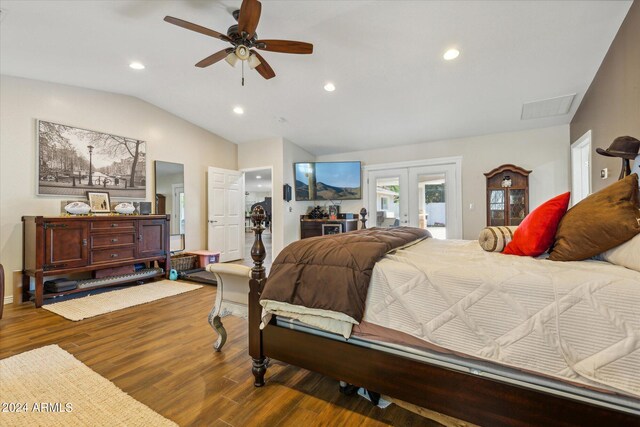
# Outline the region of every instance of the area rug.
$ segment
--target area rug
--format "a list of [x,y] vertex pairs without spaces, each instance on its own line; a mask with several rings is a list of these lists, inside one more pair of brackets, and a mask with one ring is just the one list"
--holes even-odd
[[0,394],[2,401],[0,423],[4,426],[113,426],[178,426],[128,395],[111,382],[95,372],[67,352],[56,345],[49,345],[0,360]]
[[43,308],[73,321],[78,321],[84,319],[165,298],[198,289],[203,286],[166,280],[137,286],[69,300],[57,303],[42,305]]

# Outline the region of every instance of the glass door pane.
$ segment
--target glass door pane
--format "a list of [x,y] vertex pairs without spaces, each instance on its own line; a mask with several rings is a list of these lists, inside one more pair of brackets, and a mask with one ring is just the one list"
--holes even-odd
[[521,223],[525,216],[525,189],[510,189],[509,192],[509,205],[510,219],[509,217],[510,225],[515,226]]
[[368,225],[370,227],[390,228],[408,225],[407,200],[408,198],[406,193],[407,169],[389,169],[387,170],[373,171],[369,172],[368,177],[369,184],[368,189],[369,220]]
[[417,224],[419,228],[428,229],[434,238],[443,239],[447,238],[446,226],[447,220],[446,191],[446,177],[444,173],[441,174],[417,174],[418,187],[418,192],[417,197],[418,201]]
[[421,228],[426,227],[431,233],[434,238],[443,239],[462,239],[462,233],[461,200],[459,196],[458,176],[459,172],[455,163],[445,163],[429,165],[409,167],[408,183],[410,199],[409,204],[409,225]]
[[383,178],[376,178],[375,182],[376,188],[376,227],[380,227],[387,228],[400,226],[400,181],[399,177],[387,177]]
[[505,214],[505,190],[491,190],[489,196],[489,204],[490,226],[504,226],[506,221]]

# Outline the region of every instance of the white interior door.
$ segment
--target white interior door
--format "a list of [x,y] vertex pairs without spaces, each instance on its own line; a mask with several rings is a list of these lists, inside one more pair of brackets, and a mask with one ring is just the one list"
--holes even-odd
[[244,181],[242,172],[217,168],[208,167],[208,251],[220,252],[220,262],[226,262],[243,258],[244,240]]
[[572,184],[571,202],[573,206],[588,196],[591,192],[591,131],[589,131],[571,145]]

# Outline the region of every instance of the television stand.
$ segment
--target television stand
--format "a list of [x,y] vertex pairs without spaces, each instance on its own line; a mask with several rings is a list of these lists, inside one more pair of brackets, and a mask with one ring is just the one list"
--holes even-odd
[[336,234],[336,227],[326,227],[326,225],[339,225],[341,233],[358,230],[358,218],[350,219],[330,219],[326,218],[320,219],[312,219],[305,215],[301,215],[300,222],[300,231],[301,239],[320,236],[328,234]]

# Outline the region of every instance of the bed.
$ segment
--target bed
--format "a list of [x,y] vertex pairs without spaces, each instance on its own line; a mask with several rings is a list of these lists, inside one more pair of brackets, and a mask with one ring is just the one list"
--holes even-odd
[[[269,357],[323,374],[422,407],[484,426],[515,425],[637,425],[640,421],[640,406],[637,367],[640,351],[638,347],[638,324],[633,323],[638,315],[638,307],[633,299],[638,293],[622,298],[628,302],[624,315],[627,344],[622,371],[629,374],[630,380],[619,379],[606,385],[594,378],[570,376],[561,379],[552,374],[563,369],[537,369],[513,365],[504,362],[522,358],[523,349],[503,347],[512,353],[498,361],[481,357],[488,350],[478,345],[471,358],[453,343],[448,343],[447,348],[400,344],[391,339],[381,339],[377,331],[396,328],[399,316],[391,312],[376,312],[375,307],[390,296],[390,292],[379,286],[370,288],[363,324],[384,325],[382,329],[357,330],[348,339],[336,331],[330,332],[284,316],[268,316],[263,319],[263,307],[259,302],[267,281],[262,263],[266,255],[261,239],[263,214],[258,210],[253,214],[255,241],[251,254],[255,264],[251,272],[248,312],[249,324],[249,350],[256,387],[264,386]],[[615,273],[625,292],[640,284],[640,274],[593,261],[587,265],[585,277],[593,279],[591,287],[601,285],[599,278]],[[414,258],[428,246],[428,251],[445,252],[437,241],[411,246],[384,258],[379,264],[399,262],[392,257],[404,257],[405,267],[417,262]],[[552,284],[553,297],[562,303],[548,310],[548,317],[567,308],[571,290],[558,281]],[[469,250],[470,242],[458,242],[448,249],[452,258],[456,252]],[[390,270],[378,270],[375,266],[371,280],[393,282],[384,277]],[[568,347],[582,351],[581,343],[573,336],[567,339]],[[444,341],[454,331],[427,331],[427,335],[440,333]],[[404,334],[415,337],[419,335],[409,325]],[[556,326],[565,327],[562,322],[575,323],[575,319],[560,319]],[[469,279],[460,268],[461,282]],[[534,272],[528,279],[534,280],[541,272]],[[540,365],[553,364],[541,357]],[[490,268],[482,274],[489,277],[492,273]],[[528,323],[535,325],[541,319],[533,319]],[[515,342],[523,337],[511,337]],[[543,296],[539,304],[545,305]],[[562,273],[552,277],[564,277]],[[478,327],[488,329],[486,324]]]

